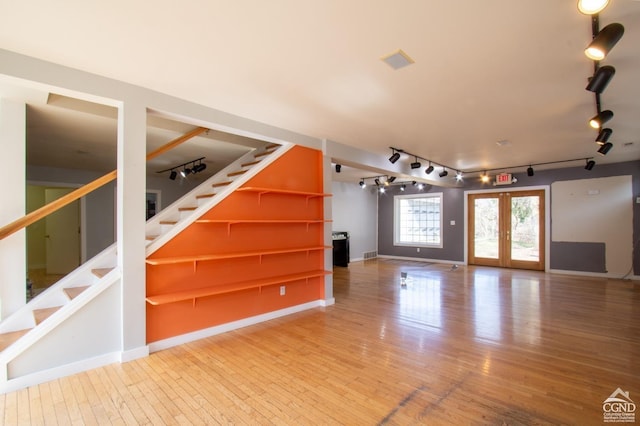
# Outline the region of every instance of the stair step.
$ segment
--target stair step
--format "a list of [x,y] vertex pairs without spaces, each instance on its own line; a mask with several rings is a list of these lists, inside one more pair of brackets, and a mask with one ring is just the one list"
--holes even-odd
[[254,155],[254,159],[255,158],[266,156],[269,155],[274,151],[265,151]]
[[264,148],[267,150],[272,150],[280,147],[281,145],[273,143],[268,145]]
[[147,235],[146,238],[147,241],[151,241],[155,240],[158,236],[159,235]]
[[31,330],[29,329],[22,330],[5,333],[0,334],[0,351],[2,351],[8,347],[29,331]]
[[181,207],[178,209],[180,212],[185,211],[193,211],[197,209],[197,207]]
[[177,221],[159,221],[160,225],[173,225],[177,224]]
[[72,300],[79,295],[90,286],[81,286],[79,287],[72,287],[66,288],[63,290],[69,299]]
[[198,199],[210,198],[216,195],[216,193],[208,193],[210,194],[204,194],[198,195],[197,194],[196,199]]
[[56,306],[58,307],[53,307],[33,310],[33,313],[36,325],[40,324],[54,313],[59,310],[62,306]]
[[113,270],[115,268],[99,268],[95,269],[92,269],[92,273],[99,278],[101,278],[103,277]]
[[246,163],[242,163],[241,166],[242,167],[248,167],[259,163],[262,160],[257,160],[250,162]]
[[227,174],[229,175],[226,176],[231,177],[238,176],[243,174],[247,172],[246,170],[240,170],[238,171]]
[[220,187],[229,185],[233,182],[230,181],[226,181],[228,182],[221,182],[212,184],[212,187]]

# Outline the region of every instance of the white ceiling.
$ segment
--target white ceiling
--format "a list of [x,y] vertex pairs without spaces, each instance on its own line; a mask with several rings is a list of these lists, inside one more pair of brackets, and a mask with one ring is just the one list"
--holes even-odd
[[[575,0],[544,0],[533,2],[506,0],[400,1],[328,0],[313,2],[294,0],[252,1],[157,0],[152,2],[115,0],[106,2],[32,0],[0,3],[0,45],[5,49],[139,85],[265,123],[389,156],[390,145],[456,169],[473,170],[592,157],[599,163],[640,160],[640,49],[640,1],[614,0],[600,15],[601,28],[614,21],[625,25],[625,35],[602,64],[614,65],[617,73],[602,96],[603,108],[614,110],[615,116],[607,126],[612,128],[614,148],[605,158],[596,154],[595,133],[586,123],[595,113],[594,95],[584,89],[594,67],[582,52],[591,39],[591,20],[577,11]],[[379,58],[401,49],[416,61],[413,65],[395,71]],[[94,117],[75,133],[98,137],[101,120]],[[50,159],[47,147],[52,145],[52,137],[32,130],[31,136],[50,140],[37,148]],[[29,117],[46,121],[45,107],[32,106]]]

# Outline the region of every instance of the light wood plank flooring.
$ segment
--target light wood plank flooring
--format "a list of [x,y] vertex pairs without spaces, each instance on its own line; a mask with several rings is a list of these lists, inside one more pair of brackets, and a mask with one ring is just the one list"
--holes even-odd
[[602,402],[620,386],[640,406],[640,285],[636,282],[555,275],[534,272],[462,266],[452,271],[451,266],[377,259],[335,269],[334,284],[335,306],[308,311],[166,350],[125,364],[116,364],[0,396],[0,422],[10,424],[235,424],[458,425],[603,424]]

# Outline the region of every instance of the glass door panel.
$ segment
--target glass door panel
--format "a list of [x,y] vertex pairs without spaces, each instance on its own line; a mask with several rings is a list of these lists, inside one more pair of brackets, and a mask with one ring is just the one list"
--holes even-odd
[[540,235],[539,206],[540,196],[517,196],[515,195],[511,197],[511,229],[510,233],[511,245],[511,259],[516,260],[538,262],[540,261]]
[[498,198],[482,198],[474,200],[474,207],[475,211],[474,222],[474,252],[476,257],[495,259],[499,259],[499,205]]

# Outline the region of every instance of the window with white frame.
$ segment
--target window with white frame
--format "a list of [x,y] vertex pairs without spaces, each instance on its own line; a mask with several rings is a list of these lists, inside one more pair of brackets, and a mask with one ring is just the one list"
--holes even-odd
[[403,246],[413,246],[442,248],[442,223],[443,219],[442,208],[442,193],[434,193],[432,194],[400,195],[394,197],[394,245]]

